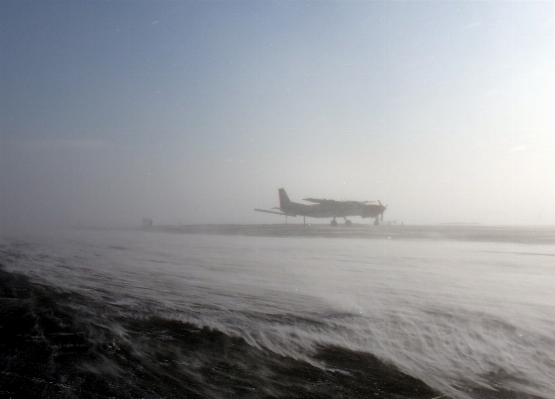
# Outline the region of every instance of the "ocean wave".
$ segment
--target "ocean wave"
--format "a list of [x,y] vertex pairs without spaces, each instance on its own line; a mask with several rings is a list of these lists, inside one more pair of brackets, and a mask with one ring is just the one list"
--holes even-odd
[[106,304],[92,303],[85,295],[30,281],[28,277],[0,269],[0,382],[4,394],[49,398],[72,397],[193,397],[212,398],[281,397],[285,398],[304,397],[324,398],[346,397],[411,398],[430,398],[438,395],[423,383],[401,372],[392,365],[384,363],[371,355],[329,346],[316,348],[314,359],[324,367],[317,367],[306,361],[276,354],[268,349],[252,346],[243,338],[226,334],[216,329],[153,315],[125,315]]
[[303,293],[290,298],[271,281],[260,294],[253,290],[240,291],[223,277],[239,281],[248,268],[232,269],[209,258],[206,265],[190,256],[196,253],[188,250],[185,264],[180,252],[162,251],[138,251],[135,244],[96,246],[40,246],[17,242],[0,247],[0,261],[7,265],[0,273],[0,389],[14,396],[57,397],[185,397],[228,398],[289,397],[468,398],[549,398],[554,390],[550,374],[555,367],[555,342],[550,333],[551,320],[531,319],[531,326],[494,309],[468,307],[449,301],[435,305],[422,297],[415,303],[406,300],[412,293],[396,286],[395,293],[377,291],[366,301],[342,294],[332,298],[334,307]]

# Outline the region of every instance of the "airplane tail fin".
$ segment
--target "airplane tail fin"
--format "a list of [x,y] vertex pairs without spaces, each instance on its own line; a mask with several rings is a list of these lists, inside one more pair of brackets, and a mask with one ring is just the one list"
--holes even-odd
[[282,187],[279,191],[280,209],[287,209],[288,206],[291,202],[284,189]]

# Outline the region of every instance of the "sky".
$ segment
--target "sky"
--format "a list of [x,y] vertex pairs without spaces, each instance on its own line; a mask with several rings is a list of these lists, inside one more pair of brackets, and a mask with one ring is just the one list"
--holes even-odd
[[268,209],[278,205],[277,188],[285,188],[293,202],[307,197],[352,200],[379,200],[389,206],[384,219],[409,224],[468,223],[514,225],[555,224],[555,2],[468,1],[7,1],[0,3],[0,233],[30,227],[83,226],[135,226],[148,216],[157,224],[249,223],[283,223],[283,217],[253,212],[254,207]]

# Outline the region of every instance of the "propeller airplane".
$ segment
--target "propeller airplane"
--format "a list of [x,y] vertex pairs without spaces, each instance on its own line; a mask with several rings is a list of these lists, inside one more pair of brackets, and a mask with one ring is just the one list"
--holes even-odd
[[352,225],[351,221],[346,218],[349,216],[359,216],[363,218],[375,218],[374,224],[379,226],[379,221],[383,219],[383,214],[388,206],[383,206],[379,200],[377,205],[373,203],[377,201],[341,201],[324,199],[306,198],[303,200],[314,204],[311,205],[303,204],[290,201],[288,196],[282,187],[279,191],[280,206],[273,208],[280,211],[275,211],[258,209],[254,209],[255,211],[275,214],[287,216],[303,216],[305,222],[305,217],[322,218],[333,218],[330,224],[334,227],[338,225],[336,218],[341,217],[345,219],[345,225]]

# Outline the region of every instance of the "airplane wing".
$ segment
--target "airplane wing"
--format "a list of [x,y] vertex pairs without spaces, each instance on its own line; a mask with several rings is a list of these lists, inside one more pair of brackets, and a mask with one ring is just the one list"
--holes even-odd
[[327,203],[338,202],[334,200],[321,199],[309,198],[305,198],[304,201],[321,204],[326,203]]
[[306,201],[321,204],[326,204],[324,203],[331,204],[343,203],[350,204],[369,204],[377,201],[344,201],[346,200],[341,201],[324,199],[306,198],[302,200]]
[[297,215],[280,212],[273,211],[267,210],[258,209],[254,209],[255,211],[267,213],[276,214],[286,216],[291,216],[296,217]]

